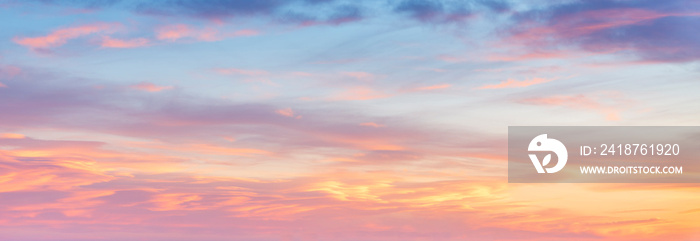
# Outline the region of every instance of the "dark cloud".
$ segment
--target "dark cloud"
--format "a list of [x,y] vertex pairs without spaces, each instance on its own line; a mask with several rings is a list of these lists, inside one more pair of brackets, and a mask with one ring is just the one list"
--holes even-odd
[[[221,136],[232,135],[248,136],[239,143],[246,143],[246,148],[262,148],[277,153],[285,153],[297,148],[314,148],[318,147],[347,148],[355,150],[379,150],[401,148],[413,149],[427,147],[426,143],[433,143],[446,136],[456,136],[452,140],[462,144],[458,133],[448,133],[428,127],[416,127],[417,123],[407,122],[402,118],[382,121],[388,126],[380,128],[367,127],[359,124],[376,117],[362,115],[340,103],[322,107],[297,103],[292,109],[304,118],[296,119],[281,115],[277,111],[288,107],[290,103],[263,103],[237,102],[188,94],[186,90],[176,87],[171,90],[159,92],[146,92],[132,89],[127,85],[99,85],[94,80],[67,77],[54,73],[47,73],[26,67],[19,76],[3,81],[8,87],[0,89],[0,113],[6,113],[0,122],[0,127],[9,130],[17,130],[27,128],[51,128],[65,130],[83,130],[116,135],[159,140],[170,143],[218,143],[223,140]],[[60,146],[64,144],[28,139],[10,139],[0,141],[0,145],[5,145],[40,148],[48,146]],[[367,157],[377,160],[414,160],[412,153],[387,152]],[[66,143],[65,145],[82,146],[95,148],[103,143]]]
[[93,0],[89,1],[73,0],[35,0],[38,2],[46,4],[59,5],[69,5],[74,6],[91,9],[107,7],[111,7],[123,1],[121,0]]
[[[186,0],[142,1],[106,0],[86,2],[71,0],[38,0],[37,2],[54,5],[63,5],[94,9],[113,7],[123,8],[143,14],[180,17],[184,16],[202,19],[214,19],[218,20],[234,18],[257,16],[264,16],[278,22],[298,24],[338,24],[360,20],[367,16],[367,9],[371,4],[365,1],[317,0],[263,0],[259,1],[237,0],[212,0],[208,1]],[[461,22],[477,14],[485,12],[504,12],[510,10],[510,5],[507,1],[493,0],[449,1],[441,0],[403,0],[399,1],[389,1],[387,5],[393,12],[424,22],[443,23]]]
[[680,62],[697,60],[700,56],[700,32],[696,30],[700,23],[700,18],[697,14],[700,9],[700,3],[683,1],[607,1],[598,0],[573,2],[515,14],[513,18],[516,23],[512,30],[514,34],[514,40],[524,42],[531,47],[541,49],[554,49],[562,45],[575,45],[586,51],[599,52],[616,52],[624,54],[630,54],[636,58],[643,61]]
[[168,15],[184,15],[202,18],[225,18],[237,16],[243,16],[261,14],[271,14],[278,9],[290,4],[297,2],[295,1],[265,0],[261,1],[232,0],[230,1],[222,0],[201,1],[189,0],[172,0],[170,1],[159,1],[155,2],[147,1],[137,5],[137,11],[148,13],[152,13]]
[[57,0],[40,0],[35,1],[44,4],[76,7],[89,9],[112,8],[122,8],[142,14],[177,17],[188,17],[200,19],[216,20],[260,16],[267,17],[276,22],[296,24],[338,24],[353,21],[361,20],[364,15],[357,2],[346,2],[334,0],[262,0],[258,1],[240,0],[210,0],[206,1],[188,0],[142,1],[109,0],[91,1]]

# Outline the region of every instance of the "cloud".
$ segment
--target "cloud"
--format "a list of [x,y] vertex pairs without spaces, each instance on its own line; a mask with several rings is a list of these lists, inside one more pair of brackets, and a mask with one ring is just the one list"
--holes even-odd
[[279,109],[274,112],[280,115],[297,119],[299,119],[303,117],[299,115],[295,115],[295,114],[291,108],[286,108],[282,109]]
[[258,30],[244,29],[231,32],[221,31],[220,29],[212,27],[206,27],[198,29],[189,25],[183,24],[175,24],[171,25],[167,25],[156,28],[156,36],[157,40],[174,41],[185,38],[195,39],[199,41],[219,41],[228,38],[243,36],[253,36],[261,34]]
[[402,14],[422,22],[439,23],[447,23],[464,22],[480,13],[489,12],[500,12],[507,11],[510,7],[507,2],[503,1],[450,1],[428,0],[403,0],[394,5],[393,11],[397,13]]
[[372,122],[363,122],[365,123],[360,123],[361,126],[365,126],[377,128],[382,127],[384,127],[384,125],[377,124]]
[[193,38],[202,41],[215,41],[223,39],[219,35],[218,30],[210,28],[196,30],[189,26],[184,24],[179,24],[175,25],[171,25],[162,27],[156,30],[156,38],[160,40],[167,40],[172,41],[177,40],[183,38]]
[[[239,0],[231,1],[211,1],[203,2],[191,0],[183,0],[185,1],[143,2],[137,6],[136,11],[140,13],[157,15],[172,16],[186,16],[219,21],[232,18],[253,17],[251,16],[263,17],[267,17],[276,22],[283,23],[290,23],[304,25],[329,24],[339,24],[361,20],[363,16],[362,9],[356,5],[348,2],[330,0],[318,1],[309,0],[265,1],[254,1],[254,2]],[[320,9],[324,9],[324,11],[317,11]]]
[[572,57],[577,56],[569,52],[560,50],[535,51],[529,50],[530,52],[519,54],[517,52],[508,54],[510,55],[495,54],[488,56],[487,59],[491,61],[529,61],[541,59],[568,58]]
[[102,40],[101,46],[107,48],[131,48],[142,47],[148,45],[149,41],[148,39],[142,38],[128,39],[130,40],[115,39],[108,36],[104,36]]
[[[630,204],[626,198],[631,194],[646,196],[692,197],[690,189],[661,188],[647,192],[642,190],[608,192],[586,191],[579,185],[508,185],[504,175],[505,138],[417,122],[413,115],[382,118],[337,102],[303,106],[304,121],[290,121],[297,113],[276,103],[242,103],[186,93],[167,92],[156,95],[107,84],[96,90],[94,80],[79,79],[27,69],[22,74],[22,81],[12,81],[14,90],[0,95],[0,112],[6,113],[1,127],[29,135],[23,138],[0,138],[0,223],[6,226],[8,240],[46,240],[46,231],[61,239],[82,240],[137,240],[145,235],[154,240],[198,240],[205,233],[208,240],[246,239],[303,239],[337,240],[341,239],[408,240],[462,240],[465,236],[489,239],[610,239],[667,238],[671,235],[692,235],[696,229],[690,214],[673,214],[698,207],[690,198],[644,199]],[[650,220],[645,212],[615,213],[610,210],[635,209],[651,204],[674,208],[655,214],[674,224],[670,229],[661,222],[628,222],[632,220]],[[591,215],[580,195],[608,203],[601,215]],[[577,102],[568,97],[541,104]],[[591,97],[601,104],[619,92],[609,96]],[[229,143],[221,136],[235,135],[238,140]],[[381,124],[365,121],[381,119]],[[42,140],[30,133],[46,136]]]
[[368,86],[352,86],[354,87],[349,87],[335,96],[330,98],[333,100],[368,100],[386,98],[391,96],[391,95],[374,89]]
[[0,133],[0,138],[5,139],[22,139],[27,138],[24,135],[15,133],[2,133],[1,135]]
[[215,71],[221,74],[231,75],[232,74],[242,75],[251,76],[261,76],[268,75],[268,72],[263,70],[250,70],[246,69],[228,68],[217,68],[219,69],[215,69]]
[[681,1],[672,1],[663,3],[656,1],[643,0],[645,1],[580,1],[555,4],[545,8],[518,13],[514,17],[519,24],[512,28],[512,37],[507,42],[524,44],[534,50],[548,52],[561,47],[574,46],[586,51],[597,53],[614,53],[631,56],[644,61],[681,62],[697,60],[700,56],[700,47],[696,44],[700,37],[700,33],[692,30],[692,26],[700,25],[700,4]]
[[342,75],[350,77],[355,78],[358,80],[364,80],[362,81],[370,80],[374,78],[374,75],[370,73],[366,72],[341,72]]
[[22,73],[22,69],[16,66],[10,65],[0,65],[0,79],[11,79],[21,74]]
[[255,36],[260,34],[260,31],[251,29],[243,29],[241,30],[235,31],[232,36]]
[[514,88],[520,88],[549,82],[556,79],[551,78],[549,79],[544,78],[540,78],[534,77],[536,78],[527,79],[520,81],[514,79],[510,79],[510,78],[498,84],[486,85],[481,86],[476,89],[491,89]]
[[150,92],[159,92],[164,90],[168,90],[173,88],[173,86],[158,86],[152,83],[147,82],[143,82],[135,85],[132,85],[131,88],[145,91]]
[[83,36],[108,31],[113,31],[121,26],[119,24],[105,23],[95,23],[93,24],[84,25],[73,27],[58,29],[45,36],[37,37],[17,37],[13,38],[13,41],[18,44],[28,47],[35,50],[40,49],[47,49],[57,47],[65,44],[69,40]]
[[281,115],[289,117],[293,117],[294,115],[293,111],[289,108],[285,108],[287,109],[280,109],[275,112]]
[[433,90],[446,89],[451,87],[451,85],[449,84],[437,84],[439,85],[426,86],[414,88],[413,90],[418,91],[424,91]]

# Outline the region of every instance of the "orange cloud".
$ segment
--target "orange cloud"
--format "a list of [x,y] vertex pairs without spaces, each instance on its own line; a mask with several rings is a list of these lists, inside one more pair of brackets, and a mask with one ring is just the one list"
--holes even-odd
[[361,126],[376,127],[374,128],[384,127],[384,125],[377,124],[372,122],[367,122],[365,123],[360,123]]
[[104,36],[102,40],[101,46],[107,48],[133,48],[145,46],[149,43],[149,40],[144,38],[139,38],[126,40],[116,39],[112,38],[108,36]]
[[295,115],[292,109],[290,108],[283,108],[285,109],[281,109],[274,111],[278,114],[283,116],[299,119],[302,117],[299,115]]
[[176,25],[172,25],[163,27],[156,30],[156,35],[157,39],[162,40],[176,40],[191,35],[192,30],[191,30],[189,26],[182,24],[178,24]]
[[479,89],[492,89],[513,88],[518,88],[525,87],[538,84],[546,83],[556,79],[534,78],[521,81],[520,81],[508,78],[510,79],[505,80],[498,84],[490,85],[486,85],[476,88]]
[[26,138],[25,136],[21,134],[11,133],[2,133],[4,134],[0,134],[0,138],[5,139],[22,139]]
[[68,40],[91,34],[113,30],[119,27],[119,24],[97,23],[92,24],[56,30],[45,36],[29,38],[23,38],[17,37],[13,38],[13,41],[18,44],[34,49],[39,49],[57,47],[65,44]]
[[341,74],[345,76],[351,77],[355,78],[359,80],[369,80],[374,77],[374,75],[370,73],[364,72],[342,72]]
[[573,54],[568,52],[558,51],[546,51],[548,52],[536,51],[538,52],[533,52],[516,55],[512,56],[513,55],[492,55],[487,57],[488,60],[493,61],[518,61],[527,60],[542,59],[563,58],[573,56]]
[[180,193],[168,193],[166,194],[160,194],[155,196],[150,202],[154,202],[155,206],[149,210],[156,211],[186,210],[204,210],[208,207],[201,207],[196,203],[202,199],[202,197],[196,194]]
[[159,92],[163,90],[173,89],[173,86],[158,86],[152,83],[147,82],[143,82],[136,85],[132,85],[131,88],[132,88],[149,92]]

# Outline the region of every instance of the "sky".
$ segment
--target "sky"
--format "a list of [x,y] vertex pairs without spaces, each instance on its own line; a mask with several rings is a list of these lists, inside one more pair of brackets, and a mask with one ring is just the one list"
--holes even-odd
[[112,0],[84,1],[62,0],[21,1],[0,1],[0,240],[9,240],[419,240],[700,240],[700,186],[693,184],[519,184],[507,182],[507,126],[597,126],[700,126],[700,30],[700,3],[693,1],[610,1],[370,0],[162,1]]

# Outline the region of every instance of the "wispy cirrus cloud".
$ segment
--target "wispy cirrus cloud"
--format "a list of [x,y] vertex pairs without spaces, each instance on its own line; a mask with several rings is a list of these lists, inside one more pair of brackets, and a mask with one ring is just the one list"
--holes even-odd
[[433,85],[427,86],[417,87],[411,90],[418,91],[426,91],[433,90],[446,89],[452,87],[452,85],[450,84],[436,84],[438,85]]
[[18,44],[25,46],[34,50],[45,50],[63,45],[72,39],[88,35],[104,32],[114,31],[122,26],[120,24],[112,23],[93,23],[95,24],[90,24],[72,27],[62,28],[53,31],[47,35],[38,37],[17,37],[13,38],[13,41]]
[[489,84],[478,87],[475,89],[493,89],[514,88],[519,88],[526,87],[534,85],[546,83],[555,80],[555,78],[541,78],[535,77],[533,78],[520,81],[513,79],[508,79],[497,84]]
[[332,96],[330,99],[335,100],[370,100],[375,99],[386,98],[392,96],[392,94],[386,93],[375,89],[370,86],[351,86],[346,88],[340,92]]
[[1,135],[0,133],[0,138],[5,139],[22,139],[26,138],[23,134],[13,133],[2,133]]
[[[134,10],[139,13],[153,15],[176,16],[183,16],[217,21],[221,21],[234,18],[259,17],[264,17],[279,23],[290,23],[304,26],[324,24],[340,24],[362,20],[364,16],[362,9],[356,4],[333,0],[327,1],[309,1],[301,0],[252,2],[242,1],[214,2],[204,2],[185,0],[187,1],[176,1],[159,3],[149,2],[145,2],[139,5]],[[323,7],[327,11],[312,11]]]
[[260,34],[259,30],[246,29],[238,30],[230,32],[221,30],[214,27],[206,27],[198,29],[192,26],[184,24],[177,24],[173,25],[169,25],[156,28],[155,33],[157,40],[172,41],[189,38],[201,41],[217,41],[229,38],[243,36],[254,36]]

